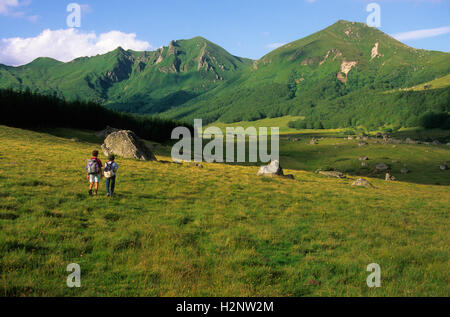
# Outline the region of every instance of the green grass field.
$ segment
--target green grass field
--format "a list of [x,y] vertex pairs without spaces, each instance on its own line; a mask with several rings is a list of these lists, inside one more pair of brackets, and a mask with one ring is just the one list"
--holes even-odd
[[[417,145],[376,145],[360,148],[352,141],[328,137],[314,146],[308,144],[310,136],[305,134],[298,143],[281,139],[281,163],[296,180],[256,177],[258,167],[203,163],[205,168],[156,162],[142,162],[118,158],[119,169],[116,198],[88,197],[84,166],[91,151],[100,145],[88,131],[59,130],[46,134],[0,126],[0,296],[449,296],[449,231],[450,171],[440,171],[436,165],[450,158],[450,147]],[[399,160],[392,167],[400,182],[386,182],[377,177],[367,178],[376,188],[371,189],[351,187],[351,183],[360,174],[358,157],[368,155],[371,162]],[[82,288],[66,287],[66,266],[71,263],[80,263]],[[381,288],[368,289],[366,266],[375,262],[381,266]],[[349,174],[349,179],[332,179],[313,173],[313,169],[326,167],[342,169]],[[155,147],[158,159],[167,160],[167,147]],[[413,172],[403,177],[396,172],[403,163]],[[70,141],[75,136],[80,142]]]
[[258,133],[260,127],[268,128],[268,132],[270,135],[270,127],[279,127],[280,134],[298,133],[300,131],[288,127],[288,122],[303,119],[303,117],[297,116],[288,116],[290,115],[276,118],[269,118],[253,121],[243,121],[229,124],[221,122],[215,122],[203,128],[205,129],[212,126],[220,128],[225,135],[226,127],[241,127],[245,129],[252,127],[256,128]]

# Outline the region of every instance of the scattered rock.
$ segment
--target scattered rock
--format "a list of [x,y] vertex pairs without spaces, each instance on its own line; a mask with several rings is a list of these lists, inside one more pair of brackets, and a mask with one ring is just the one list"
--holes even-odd
[[354,139],[353,136],[348,136],[347,139],[349,140],[353,140]]
[[362,156],[358,159],[361,161],[366,161],[370,159],[366,156]]
[[360,178],[351,184],[353,185],[351,186],[357,186],[369,188],[374,188],[374,186],[366,180],[361,178]]
[[441,171],[442,170],[448,170],[448,165],[446,162],[442,164],[440,166]]
[[119,131],[119,129],[113,128],[109,126],[108,125],[105,129],[94,134],[98,137],[102,137],[101,138],[105,139],[112,133]]
[[343,173],[336,171],[319,171],[318,173],[325,176],[338,178],[343,179],[347,178],[346,177]]
[[441,143],[437,140],[435,140],[431,143],[434,145],[440,145]]
[[409,172],[409,170],[405,167],[404,166],[401,170],[401,173],[404,174],[408,174]]
[[389,173],[386,173],[385,180],[386,181],[396,181],[396,178]]
[[358,142],[358,146],[361,147],[368,145],[368,143],[363,141],[359,141],[361,142]]
[[189,165],[192,167],[204,168],[203,167],[203,165],[199,163],[193,162],[192,161]]
[[450,142],[449,142],[445,145],[450,146]]
[[70,141],[78,143],[79,142],[81,141],[77,138],[71,138]]
[[362,161],[364,162],[361,162],[361,166],[364,167],[368,167],[368,163],[366,161]]
[[141,140],[131,131],[122,130],[120,131],[114,132],[108,135],[104,142],[102,146],[102,150],[106,157],[112,154],[117,155],[126,158],[132,158],[145,161],[156,161],[156,158],[153,154],[147,147],[142,140]]
[[377,163],[375,167],[377,171],[381,172],[385,171],[389,169],[389,165],[388,165],[384,163]]
[[406,144],[417,144],[420,142],[410,139],[412,138],[406,138],[405,141]]
[[389,138],[388,141],[388,143],[395,144],[399,144],[403,143],[403,141],[399,139],[391,138]]
[[313,138],[310,142],[310,145],[317,145],[318,143],[317,139]]
[[279,176],[284,175],[282,167],[280,166],[280,162],[277,160],[273,161],[268,165],[266,166],[262,166],[257,174],[258,176],[262,176],[266,175],[271,176],[277,175]]

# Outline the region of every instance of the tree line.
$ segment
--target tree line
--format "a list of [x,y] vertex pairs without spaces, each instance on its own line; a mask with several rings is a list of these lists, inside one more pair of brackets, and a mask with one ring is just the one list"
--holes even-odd
[[186,126],[193,132],[193,126],[183,122],[151,116],[144,116],[118,112],[107,109],[100,105],[92,102],[78,101],[73,101],[69,102],[55,96],[49,96],[37,94],[30,91],[16,91],[9,89],[0,89],[0,124],[21,128],[39,129],[42,128],[58,128],[60,127],[78,129],[101,130],[108,126],[120,129],[131,130],[142,138],[154,141],[161,142],[167,141],[171,139],[171,134],[173,129],[179,126]]

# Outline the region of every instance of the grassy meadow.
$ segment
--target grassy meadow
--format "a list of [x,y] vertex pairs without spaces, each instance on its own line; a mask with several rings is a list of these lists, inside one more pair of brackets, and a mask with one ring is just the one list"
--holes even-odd
[[[295,179],[256,177],[258,167],[202,163],[203,168],[185,164],[170,164],[159,162],[143,162],[118,158],[117,196],[110,200],[103,195],[104,179],[99,197],[89,197],[84,165],[92,150],[100,147],[100,141],[88,131],[55,130],[48,134],[0,126],[0,296],[449,296],[449,229],[450,171],[440,171],[437,165],[445,160],[450,161],[450,146],[370,144],[361,148],[353,141],[329,137],[319,141],[319,145],[309,145],[310,135],[299,135],[300,141],[281,140],[281,161],[286,173],[295,175]],[[386,182],[376,175],[367,178],[376,188],[351,187],[353,180],[368,173],[360,168],[359,155],[368,155],[370,166],[381,161],[392,165],[393,173],[400,181]],[[381,288],[369,289],[366,284],[366,265],[375,262],[381,266]],[[81,267],[81,288],[68,288],[66,266],[77,262]],[[347,173],[348,179],[328,178],[313,172],[316,168],[335,168]],[[167,147],[153,146],[159,160],[169,160]],[[401,175],[397,170],[407,163],[411,174]]]

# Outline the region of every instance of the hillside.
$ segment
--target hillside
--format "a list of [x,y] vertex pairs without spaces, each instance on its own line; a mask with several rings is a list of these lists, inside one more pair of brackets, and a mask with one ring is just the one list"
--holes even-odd
[[[66,64],[43,57],[21,67],[0,66],[0,87],[11,87],[15,89],[29,88],[40,93],[53,94],[70,99],[86,99],[97,102],[115,110],[144,114],[160,114],[165,117],[190,120],[201,118],[207,123],[217,122],[228,123],[286,116],[303,116],[308,128],[334,128],[363,126],[374,129],[384,126],[417,126],[419,119],[427,112],[450,113],[450,86],[441,83],[450,75],[450,53],[420,50],[409,47],[380,31],[365,24],[340,20],[327,28],[304,38],[285,45],[271,52],[257,61],[233,56],[217,45],[201,37],[185,40],[173,41],[166,47],[150,52],[125,51],[121,48],[104,55],[87,58],[80,58]],[[436,81],[432,89],[408,89]]]
[[[350,186],[353,179],[333,179],[309,172],[287,169],[295,176],[295,180],[256,177],[257,167],[233,166],[221,164],[203,164],[205,168],[155,162],[142,162],[118,158],[119,170],[116,196],[112,201],[102,197],[88,198],[83,167],[90,152],[100,145],[96,143],[78,142],[45,134],[0,126],[0,290],[1,296],[449,296],[448,277],[449,244],[448,219],[448,202],[450,198],[448,186],[423,185],[412,182],[388,182],[375,178],[369,179],[375,189],[357,188]],[[422,158],[428,157],[432,168],[434,160],[448,158],[449,148],[417,145],[398,145],[398,149],[374,148],[378,155],[393,158],[401,152],[406,163],[418,164],[411,176],[428,177],[418,169]],[[367,265],[374,262],[382,267],[382,288],[369,289],[366,285]],[[68,263],[79,263],[82,271],[82,287],[70,289],[66,285]],[[317,152],[327,149],[336,152],[331,139],[308,154],[309,161],[297,160],[302,166],[324,156]],[[293,143],[283,143],[284,155],[305,155],[292,149]],[[87,132],[67,131],[68,137],[90,138]],[[353,157],[360,154],[349,147]]]
[[[237,80],[217,88],[181,107],[166,113],[171,117],[204,117],[208,122],[215,121],[232,122],[244,120],[255,120],[267,117],[275,117],[288,114],[305,116],[321,122],[328,128],[355,126],[359,124],[378,126],[383,123],[407,126],[408,119],[420,115],[428,110],[449,111],[449,88],[412,95],[398,93],[393,97],[381,93],[396,88],[407,88],[450,74],[450,53],[419,50],[407,46],[378,30],[361,23],[350,22],[341,20],[326,29],[305,38],[285,45],[271,52],[259,60]],[[418,109],[406,99],[416,99],[421,101]],[[373,112],[380,122],[374,122],[373,118],[367,118]],[[423,99],[433,99],[428,103],[422,103]],[[402,109],[395,114],[397,105]]]
[[63,97],[69,100],[87,100],[100,103],[116,110],[141,113],[158,113],[182,103],[196,96],[219,85],[223,82],[233,77],[244,68],[251,64],[250,60],[233,56],[217,45],[201,37],[197,37],[189,40],[172,41],[167,47],[163,47],[155,51],[147,52],[126,51],[119,47],[115,50],[106,54],[88,58],[79,58],[67,63],[63,63],[47,58],[39,58],[31,63],[20,67],[0,66],[0,88],[24,89],[28,88],[35,92]]

